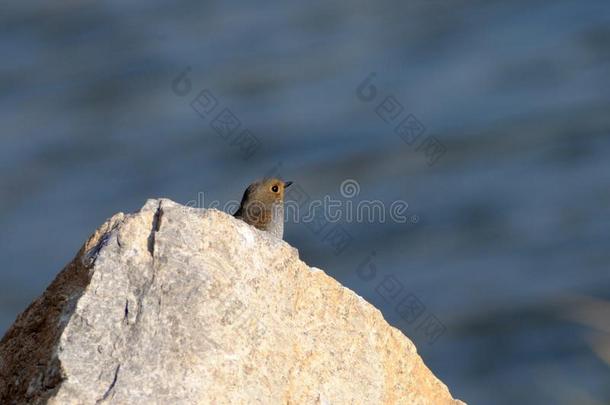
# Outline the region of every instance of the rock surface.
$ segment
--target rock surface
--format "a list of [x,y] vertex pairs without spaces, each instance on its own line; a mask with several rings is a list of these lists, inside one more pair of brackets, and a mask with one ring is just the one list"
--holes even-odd
[[130,215],[116,214],[94,233],[70,264],[57,277],[46,291],[22,313],[0,342],[0,404],[23,403],[82,404],[104,403],[131,404],[165,404],[460,404],[423,363],[411,341],[385,321],[379,311],[320,270],[308,267],[288,244],[216,210],[191,209],[166,200],[149,200],[140,212]]

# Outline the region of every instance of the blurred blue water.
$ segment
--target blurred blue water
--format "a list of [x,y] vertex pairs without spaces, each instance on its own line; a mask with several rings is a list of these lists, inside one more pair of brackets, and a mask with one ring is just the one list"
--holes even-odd
[[[26,1],[7,4],[1,14],[0,119],[3,128],[0,155],[0,258],[0,330],[4,330],[34,297],[38,296],[94,229],[116,211],[136,211],[148,197],[165,196],[186,204],[201,192],[220,201],[239,198],[246,184],[281,163],[280,174],[296,181],[314,198],[338,194],[344,179],[356,179],[362,187],[358,199],[405,200],[420,219],[416,224],[343,224],[354,242],[340,255],[302,224],[288,224],[286,238],[308,263],[322,268],[381,309],[385,317],[415,341],[427,364],[450,388],[455,396],[473,404],[610,403],[609,369],[587,342],[592,330],[561,318],[570,308],[564,298],[580,294],[610,299],[609,209],[610,205],[610,5],[605,1],[536,1],[455,1],[449,2],[287,2],[271,5],[230,2],[204,4],[195,1],[35,5]],[[188,105],[197,92],[206,87],[260,139],[261,147],[250,160],[219,136]],[[374,111],[381,100],[391,94],[447,147],[447,153],[431,168],[422,152],[404,143]],[[386,276],[392,276],[447,328],[432,346],[427,337],[376,292]],[[377,99],[367,105],[356,96],[356,88],[370,72],[376,72]],[[189,66],[192,92],[181,98],[172,91],[172,80]],[[378,275],[369,282],[358,275],[359,264],[370,257]]]

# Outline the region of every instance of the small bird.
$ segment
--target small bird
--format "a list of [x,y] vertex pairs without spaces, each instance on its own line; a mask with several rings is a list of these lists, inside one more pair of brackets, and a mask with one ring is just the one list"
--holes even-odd
[[266,231],[281,239],[283,238],[284,220],[284,193],[286,188],[294,182],[290,181],[285,182],[276,178],[270,178],[257,181],[251,184],[245,191],[239,209],[232,215],[255,227],[260,230]]

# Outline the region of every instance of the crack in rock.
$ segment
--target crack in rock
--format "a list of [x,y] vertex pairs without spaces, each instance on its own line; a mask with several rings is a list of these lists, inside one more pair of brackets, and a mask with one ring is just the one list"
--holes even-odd
[[162,204],[160,200],[158,206],[153,218],[151,232],[148,238],[148,250],[153,258],[154,260],[155,238],[155,234],[160,230],[161,224],[161,220],[163,215]]
[[98,404],[104,401],[108,398],[115,386],[117,381],[119,372],[120,370],[121,364],[119,363],[116,368],[115,370],[113,379],[110,385],[104,394],[102,398],[95,402]]

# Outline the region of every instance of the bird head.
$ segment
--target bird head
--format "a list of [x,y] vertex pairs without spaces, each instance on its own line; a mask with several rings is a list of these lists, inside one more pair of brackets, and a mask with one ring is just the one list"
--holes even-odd
[[249,203],[256,202],[265,206],[269,206],[275,203],[282,203],[284,200],[285,191],[292,183],[291,181],[283,182],[285,181],[275,178],[267,178],[253,183],[249,186],[244,194],[242,201],[242,204],[249,202]]

